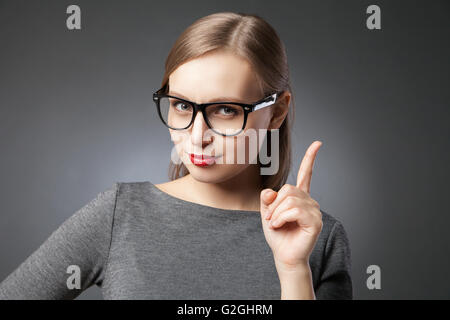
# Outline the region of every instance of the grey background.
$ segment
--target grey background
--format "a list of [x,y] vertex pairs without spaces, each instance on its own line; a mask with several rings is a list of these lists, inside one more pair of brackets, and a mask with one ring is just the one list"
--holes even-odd
[[[315,138],[323,141],[315,166],[311,193],[324,210],[342,221],[348,233],[352,250],[355,299],[450,298],[450,243],[448,199],[449,127],[450,44],[449,2],[443,1],[402,2],[398,1],[154,1],[0,1],[0,175],[1,179],[0,254],[0,279],[5,278],[55,230],[63,221],[115,181],[151,181],[156,184],[166,181],[171,145],[168,131],[159,121],[151,100],[151,93],[159,88],[166,56],[178,35],[196,19],[214,12],[229,11],[256,13],[272,24],[286,44],[296,104],[296,120],[294,128],[294,165],[288,183],[294,184],[299,164],[306,149]],[[70,31],[66,28],[66,6],[77,3],[82,9],[82,30]],[[366,7],[374,3],[381,7],[382,30],[370,31],[365,27]],[[382,273],[382,290],[368,290],[366,286],[366,267],[372,264],[380,265]],[[92,287],[81,295],[80,299],[101,298],[100,289]]]

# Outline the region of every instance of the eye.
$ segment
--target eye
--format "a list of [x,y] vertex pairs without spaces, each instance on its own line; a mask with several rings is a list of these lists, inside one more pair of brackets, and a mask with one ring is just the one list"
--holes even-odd
[[236,116],[240,114],[242,110],[238,107],[230,105],[216,105],[214,109],[214,114],[218,116],[222,116],[231,117]]
[[225,106],[223,107],[221,107],[220,111],[221,110],[223,114],[228,115],[236,114],[236,110],[235,110],[232,108]]
[[172,104],[172,105],[177,111],[182,112],[187,112],[191,111],[191,106],[181,101],[174,101]]

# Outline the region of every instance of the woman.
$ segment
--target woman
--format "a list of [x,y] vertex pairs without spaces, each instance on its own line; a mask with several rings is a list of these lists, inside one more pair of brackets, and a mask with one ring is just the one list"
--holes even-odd
[[[101,286],[104,299],[351,299],[350,252],[347,236],[341,223],[320,209],[318,203],[309,195],[313,164],[321,142],[317,141],[310,146],[300,165],[296,186],[285,184],[291,164],[291,94],[286,54],[283,44],[271,26],[258,16],[232,13],[217,13],[199,19],[182,33],[168,55],[162,87],[153,95],[159,117],[169,129],[178,163],[170,163],[170,182],[155,185],[150,182],[115,183],[68,219],[24,262],[0,284],[0,299],[72,299],[93,284]],[[273,163],[279,162],[274,174],[262,174],[261,147],[263,139],[275,147]],[[245,144],[249,132],[257,132],[259,156],[249,155],[253,143]],[[245,162],[233,161],[235,155],[245,155]]]

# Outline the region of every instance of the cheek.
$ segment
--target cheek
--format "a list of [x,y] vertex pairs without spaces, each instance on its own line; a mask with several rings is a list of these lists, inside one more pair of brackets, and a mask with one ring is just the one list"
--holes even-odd
[[250,129],[245,131],[245,135],[240,135],[236,137],[230,137],[224,140],[225,146],[225,152],[227,164],[234,164],[238,165],[249,164],[257,164],[257,155],[259,150],[258,145],[258,130],[254,129]]
[[189,139],[189,135],[185,132],[180,130],[175,130],[169,129],[170,134],[172,142],[176,145],[180,145],[184,143]]
[[[183,159],[185,155],[183,150],[184,150],[183,146],[184,146],[188,137],[182,132],[177,130],[173,130],[169,129],[171,139],[173,143],[173,147],[180,158]],[[172,153],[175,151],[172,148]],[[174,155],[172,154],[172,158]]]

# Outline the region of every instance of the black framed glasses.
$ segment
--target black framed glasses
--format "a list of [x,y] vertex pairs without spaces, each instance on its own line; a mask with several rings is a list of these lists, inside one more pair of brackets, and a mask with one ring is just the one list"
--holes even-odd
[[164,93],[165,86],[153,94],[153,101],[155,102],[159,116],[163,123],[169,128],[176,130],[183,130],[189,128],[192,124],[198,111],[201,111],[204,119],[208,127],[215,132],[223,136],[233,136],[238,134],[244,130],[249,113],[273,105],[277,100],[283,91],[272,94],[254,103],[226,102],[215,102],[200,104],[181,98]]

